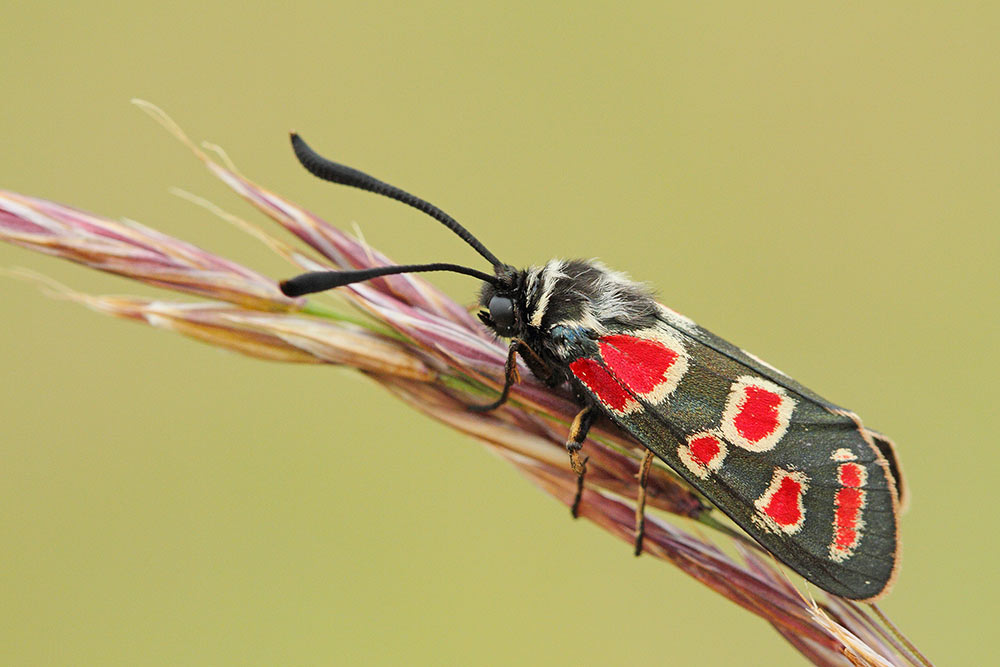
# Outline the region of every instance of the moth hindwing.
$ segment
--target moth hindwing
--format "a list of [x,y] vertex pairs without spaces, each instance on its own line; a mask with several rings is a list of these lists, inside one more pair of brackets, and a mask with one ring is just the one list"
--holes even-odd
[[[502,262],[459,223],[436,206],[362,172],[320,157],[293,133],[292,144],[300,163],[319,178],[384,195],[423,211],[453,231],[492,265],[493,274],[449,263],[370,267],[366,269],[310,272],[280,283],[285,295],[298,296],[391,274],[449,270],[483,280],[480,320],[498,335],[511,339],[503,391],[494,403],[476,409],[494,409],[503,403],[517,377],[516,358],[519,353],[535,375],[553,387],[568,383],[582,406],[567,440],[571,464],[579,479],[574,516],[581,497],[587,458],[579,452],[597,410],[628,432],[722,510],[772,554],[817,586],[848,599],[871,600],[882,596],[892,583],[898,563],[898,515],[904,490],[892,441],[864,427],[856,415],[832,404],[769,365],[656,302],[647,289],[593,261],[551,261],[543,266],[520,271]],[[641,553],[643,494],[641,490],[637,510],[637,553]]]

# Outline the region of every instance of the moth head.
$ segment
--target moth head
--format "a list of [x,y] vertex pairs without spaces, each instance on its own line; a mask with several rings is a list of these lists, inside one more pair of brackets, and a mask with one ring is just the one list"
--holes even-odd
[[292,133],[291,140],[296,157],[307,170],[321,179],[369,191],[394,199],[417,209],[438,220],[466,242],[493,266],[493,274],[454,264],[444,263],[386,266],[355,270],[317,271],[303,274],[282,282],[279,287],[286,296],[297,296],[312,293],[392,274],[438,271],[450,271],[478,278],[483,281],[480,304],[489,311],[480,313],[480,319],[502,337],[514,336],[520,329],[522,318],[519,296],[523,279],[522,273],[502,262],[477,239],[453,218],[437,207],[426,201],[353,168],[328,160],[315,153],[297,134]]
[[523,329],[523,272],[519,272],[509,265],[497,268],[495,275],[496,282],[484,282],[480,295],[480,305],[487,310],[479,312],[479,319],[501,337],[514,337]]
[[490,300],[488,305],[490,318],[493,323],[497,333],[503,336],[512,336],[516,330],[514,303],[513,299],[509,296],[495,295]]

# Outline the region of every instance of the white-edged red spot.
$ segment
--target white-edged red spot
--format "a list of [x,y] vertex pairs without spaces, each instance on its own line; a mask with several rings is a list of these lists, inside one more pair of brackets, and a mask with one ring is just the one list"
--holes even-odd
[[804,495],[808,489],[809,478],[804,472],[775,468],[768,488],[755,502],[757,513],[753,519],[763,527],[774,532],[782,532],[793,535],[801,529],[805,521]]
[[843,462],[856,460],[857,456],[849,449],[845,448],[841,448],[836,450],[831,454],[830,459],[834,461]]
[[570,363],[569,367],[574,376],[590,390],[601,402],[604,407],[620,415],[628,414],[639,409],[639,404],[617,380],[597,361],[587,358],[579,358]]
[[689,367],[687,352],[680,341],[660,330],[648,329],[628,334],[614,334],[601,337],[598,342],[600,353],[607,367],[617,380],[635,394],[650,403],[659,403],[668,397],[677,387]]
[[856,488],[863,488],[867,481],[867,471],[864,466],[856,463],[844,463],[838,467],[838,480],[841,485],[845,487]]
[[829,549],[830,558],[836,562],[842,562],[852,556],[860,542],[864,526],[862,514],[866,503],[866,494],[864,487],[867,482],[867,471],[864,466],[856,463],[843,463],[838,468],[838,481],[841,485],[834,497],[835,511],[833,525],[833,537]]
[[733,383],[722,415],[721,429],[724,436],[732,443],[749,451],[760,452],[768,451],[774,448],[788,429],[796,402],[787,393],[783,387],[764,379],[751,376],[742,376]]
[[717,432],[705,431],[687,437],[686,442],[678,446],[678,455],[681,461],[693,474],[702,479],[706,479],[711,472],[715,472],[719,470],[727,454],[727,445]]

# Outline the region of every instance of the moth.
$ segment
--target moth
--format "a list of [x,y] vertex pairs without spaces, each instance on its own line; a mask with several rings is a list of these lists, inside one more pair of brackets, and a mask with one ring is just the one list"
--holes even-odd
[[641,467],[636,526],[636,554],[641,554],[646,476],[655,455],[781,561],[818,587],[845,598],[872,601],[887,593],[899,565],[898,515],[905,495],[894,445],[888,438],[864,426],[857,415],[830,402],[753,355],[702,328],[688,318],[658,303],[646,287],[594,261],[554,259],[543,265],[521,270],[502,262],[456,220],[428,202],[355,169],[324,159],[293,133],[293,149],[302,166],[321,179],[370,191],[405,203],[437,219],[464,240],[493,266],[492,274],[450,263],[386,266],[366,269],[307,273],[280,283],[285,295],[298,296],[397,273],[451,271],[481,279],[480,321],[498,336],[510,340],[503,390],[496,402],[471,409],[492,410],[502,406],[517,379],[516,359],[519,354],[533,374],[552,388],[567,385],[581,408],[570,428],[566,444],[572,469],[579,477],[573,515],[579,506],[587,464],[580,450],[594,421],[601,414],[629,433],[648,450]]

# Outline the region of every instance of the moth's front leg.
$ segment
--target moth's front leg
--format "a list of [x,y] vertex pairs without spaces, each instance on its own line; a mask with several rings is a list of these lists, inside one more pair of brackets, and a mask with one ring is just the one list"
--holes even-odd
[[523,340],[515,338],[511,342],[519,345],[518,349],[522,359],[531,371],[534,376],[549,387],[557,387],[565,382],[565,375],[558,372],[557,367],[552,365],[545,360],[530,344]]
[[500,395],[494,402],[484,405],[470,405],[466,407],[471,411],[478,412],[488,412],[498,408],[507,401],[511,387],[516,383],[520,382],[520,377],[517,367],[516,361],[518,351],[523,344],[520,340],[514,339],[510,345],[508,351],[508,355],[505,364],[505,382]]
[[505,364],[505,382],[500,395],[494,402],[484,405],[469,405],[468,409],[475,412],[489,412],[501,406],[507,401],[511,387],[515,384],[520,382],[520,375],[517,369],[517,354],[520,353],[534,375],[550,386],[554,386],[555,376],[550,366],[526,343],[519,339],[513,338],[508,349],[508,354]]

